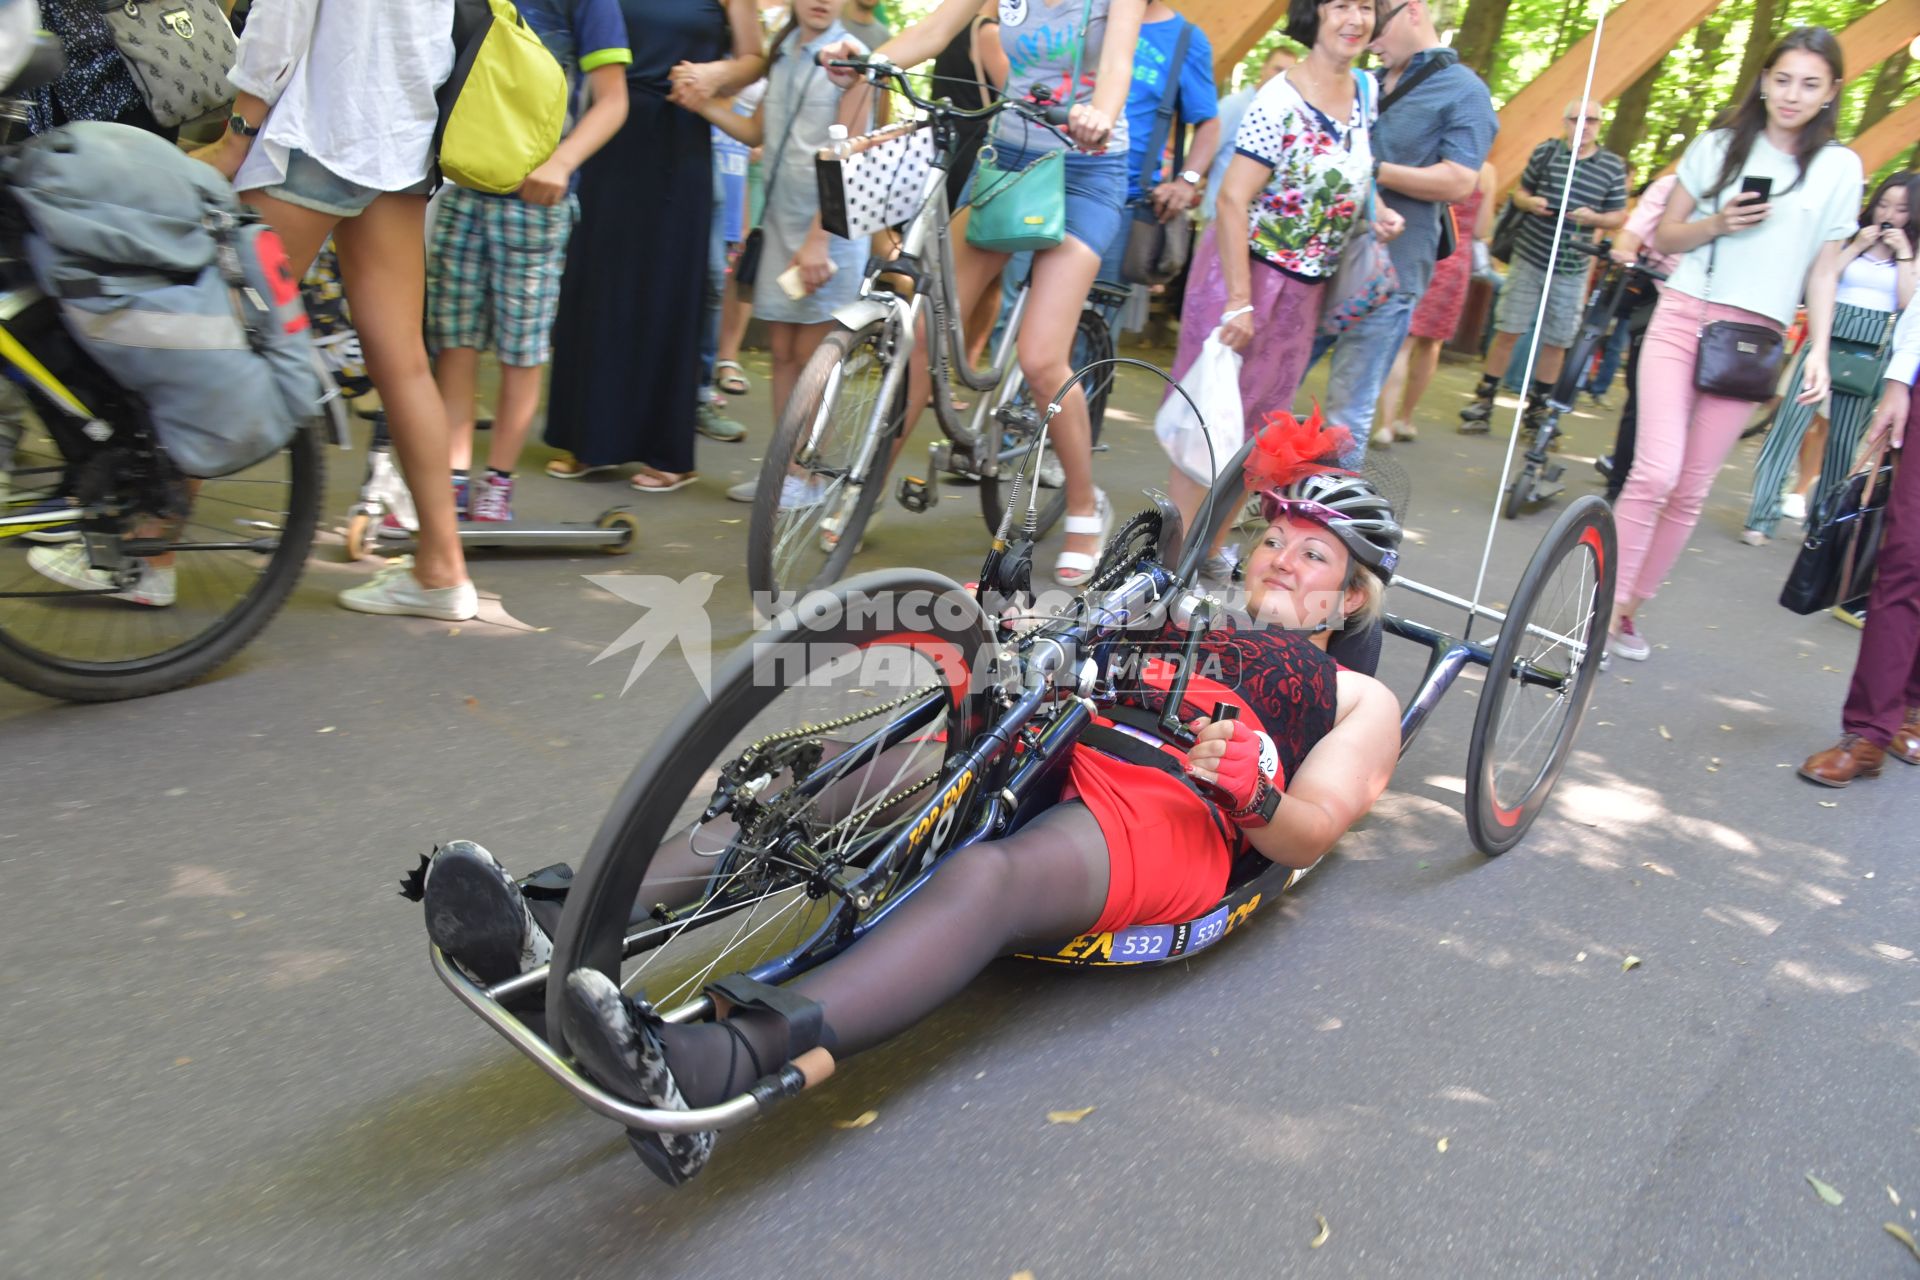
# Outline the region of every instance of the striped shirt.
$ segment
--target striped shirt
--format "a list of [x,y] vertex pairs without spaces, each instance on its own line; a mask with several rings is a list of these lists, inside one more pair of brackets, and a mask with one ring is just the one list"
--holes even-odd
[[[1547,213],[1523,216],[1514,250],[1519,258],[1544,271],[1554,245],[1554,231],[1572,152],[1565,142],[1555,137],[1538,145],[1531,154],[1519,183],[1525,190],[1547,200]],[[1603,215],[1625,208],[1627,201],[1625,164],[1618,155],[1602,149],[1576,165],[1567,209],[1586,208]],[[1567,221],[1556,271],[1562,274],[1588,271],[1593,259],[1571,248],[1575,242],[1593,242],[1596,230]]]

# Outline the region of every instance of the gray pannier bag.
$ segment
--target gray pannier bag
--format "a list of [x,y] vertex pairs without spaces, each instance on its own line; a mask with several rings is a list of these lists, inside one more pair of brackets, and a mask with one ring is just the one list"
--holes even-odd
[[57,301],[64,324],[76,341],[120,386],[144,405],[160,444],[188,476],[216,477],[253,465],[285,446],[302,424],[321,412],[327,389],[293,272],[277,235],[240,206],[224,176],[152,134],[115,124],[77,122],[22,144],[3,168],[10,194],[27,219],[26,255],[42,289]]

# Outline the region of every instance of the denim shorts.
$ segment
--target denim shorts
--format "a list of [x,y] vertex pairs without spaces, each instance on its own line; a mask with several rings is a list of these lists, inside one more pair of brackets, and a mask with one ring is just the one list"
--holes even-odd
[[[1125,206],[1129,164],[1125,154],[1093,155],[1068,150],[1064,163],[1065,231],[1101,257],[1116,238],[1127,215]],[[992,148],[995,166],[1004,171],[1023,169],[1044,154],[1043,149],[1023,150],[997,143]],[[971,174],[960,198],[963,205],[970,200],[974,179]]]
[[[298,150],[289,150],[286,176],[280,184],[264,188],[265,194],[282,201],[319,212],[345,218],[359,216],[382,192],[341,178],[312,157]],[[436,185],[432,175],[396,194],[429,196]]]

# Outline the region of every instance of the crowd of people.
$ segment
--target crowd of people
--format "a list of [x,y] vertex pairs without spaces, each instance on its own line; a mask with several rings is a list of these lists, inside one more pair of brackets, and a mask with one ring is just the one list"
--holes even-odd
[[[1017,359],[1030,385],[1066,383],[1076,320],[1096,280],[1125,283],[1127,248],[1140,224],[1203,223],[1178,283],[1177,379],[1213,336],[1240,354],[1239,395],[1247,424],[1292,406],[1309,366],[1328,360],[1325,418],[1350,434],[1349,469],[1367,449],[1416,441],[1415,414],[1504,223],[1506,258],[1486,361],[1458,429],[1487,432],[1501,384],[1528,367],[1523,426],[1546,416],[1599,272],[1635,266],[1649,279],[1571,382],[1599,404],[1624,366],[1620,436],[1601,462],[1622,539],[1611,655],[1647,660],[1646,611],[1692,536],[1710,487],[1757,410],[1718,334],[1797,335],[1755,469],[1744,540],[1757,546],[1833,498],[1863,452],[1899,431],[1896,321],[1914,299],[1920,175],[1895,174],[1866,195],[1861,159],[1836,138],[1842,49],[1825,28],[1798,28],[1779,42],[1720,122],[1634,195],[1625,161],[1601,146],[1602,104],[1578,99],[1515,175],[1486,164],[1499,125],[1487,87],[1446,45],[1428,0],[1290,0],[1281,44],[1241,91],[1218,96],[1208,36],[1163,0],[947,0],[902,30],[868,0],[800,0],[774,16],[747,0],[520,0],[517,7],[567,72],[572,94],[563,141],[514,194],[447,188],[434,207],[436,91],[452,70],[454,0],[260,0],[240,5],[231,119],[196,155],[228,176],[304,267],[329,239],[419,518],[415,552],[339,598],[349,609],[462,620],[478,607],[458,538],[459,521],[511,521],[515,472],[545,395],[546,474],[566,480],[621,468],[638,494],[666,495],[697,482],[696,436],[736,443],[748,433],[722,406],[751,387],[739,352],[752,317],[766,325],[774,414],[865,272],[870,250],[823,227],[812,162],[837,125],[856,135],[887,115],[885,96],[824,62],[861,53],[934,70],[938,93],[978,106],[1003,95],[1044,96],[1071,109],[1059,134],[1006,114],[964,141],[948,194],[965,207],[973,155],[988,143],[1002,171],[1063,153],[1066,235],[1025,262],[954,239],[957,308],[982,343],[1007,291],[1031,283]],[[45,0],[45,22],[67,49],[68,71],[27,103],[30,130],[104,119],[161,132],[91,3]],[[1085,581],[1113,518],[1095,478],[1088,406],[1076,387],[1051,426],[1068,510],[1056,581]],[[1920,643],[1897,553],[1864,610],[1870,652]],[[481,354],[491,351],[502,371],[484,472],[474,466],[474,397]],[[1169,487],[1189,517],[1205,489],[1176,467]],[[909,430],[935,392],[921,366],[906,406]],[[1897,481],[1889,551],[1911,532]],[[813,480],[793,473],[780,501],[805,501]],[[1920,759],[1910,713],[1894,753]],[[1893,743],[1879,712],[1862,741]],[[1354,260],[1378,265],[1356,291]],[[1920,665],[1904,704],[1920,706]]]

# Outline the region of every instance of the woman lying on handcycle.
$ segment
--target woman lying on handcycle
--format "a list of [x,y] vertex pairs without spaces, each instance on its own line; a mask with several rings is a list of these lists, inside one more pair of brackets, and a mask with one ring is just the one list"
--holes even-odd
[[[778,1065],[819,1044],[839,1058],[895,1036],[956,994],[993,959],[1018,945],[1197,917],[1221,899],[1235,855],[1247,847],[1286,867],[1310,867],[1375,802],[1388,783],[1401,743],[1398,702],[1386,685],[1340,666],[1326,651],[1335,629],[1370,624],[1395,564],[1402,532],[1388,504],[1365,479],[1330,467],[1346,446],[1345,434],[1276,415],[1246,465],[1248,486],[1262,500],[1263,532],[1245,562],[1245,610],[1201,639],[1179,716],[1196,735],[1187,752],[1141,731],[1153,721],[1122,706],[1074,745],[1059,801],[1004,838],[968,845],[947,856],[930,878],[846,951],[781,988],[733,978],[713,985],[732,1010],[711,1023],[668,1024],[596,969],[577,969],[567,979],[569,1045],[587,1075],[608,1091],[640,1105],[671,1109],[708,1106],[738,1094]],[[494,984],[546,961],[552,947],[513,881],[480,846],[462,841],[439,851],[427,868],[423,887],[429,933],[443,952],[480,982]],[[675,1135],[629,1130],[630,1140],[649,1168],[672,1185],[698,1173],[711,1151],[713,1134]],[[1132,701],[1159,709],[1172,674],[1164,661],[1142,666]],[[1211,722],[1205,713],[1225,701],[1239,716]],[[644,882],[639,901],[657,900]]]

